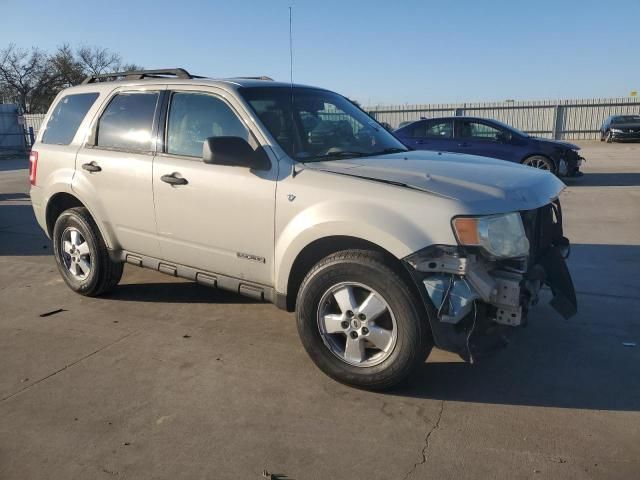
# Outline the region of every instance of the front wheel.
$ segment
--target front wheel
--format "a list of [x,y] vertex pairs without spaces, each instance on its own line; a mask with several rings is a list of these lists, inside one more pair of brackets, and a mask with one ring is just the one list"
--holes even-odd
[[605,139],[606,143],[612,143],[613,141],[613,135],[611,131],[607,131],[606,136],[605,134]]
[[525,159],[521,164],[542,170],[549,171],[555,174],[555,168],[553,162],[549,158],[539,155],[535,155]]
[[305,278],[300,288],[297,300],[297,327],[302,342],[310,357],[323,372],[338,381],[357,387],[378,390],[391,388],[406,379],[415,368],[424,362],[433,345],[424,308],[403,279],[392,269],[385,264],[382,257],[374,252],[359,250],[347,250],[330,255],[315,265]]

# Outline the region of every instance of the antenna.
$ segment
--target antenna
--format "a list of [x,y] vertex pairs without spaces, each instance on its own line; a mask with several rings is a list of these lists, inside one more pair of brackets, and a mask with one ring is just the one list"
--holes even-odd
[[[291,128],[294,129],[295,120],[294,119],[294,99],[293,76],[293,48],[292,25],[292,6],[289,6],[289,38],[290,60],[290,104],[291,124]],[[292,167],[292,179],[296,176],[298,172],[296,171],[295,160]],[[297,143],[293,139],[292,146],[292,152],[295,156],[295,145]]]
[[293,86],[293,51],[292,28],[292,6],[289,6],[289,36],[290,58],[290,82]]

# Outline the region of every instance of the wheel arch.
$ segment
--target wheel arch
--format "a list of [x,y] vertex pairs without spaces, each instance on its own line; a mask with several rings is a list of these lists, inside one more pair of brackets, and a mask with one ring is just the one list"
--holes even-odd
[[367,250],[378,254],[386,265],[393,269],[407,284],[414,291],[415,284],[402,264],[402,261],[389,251],[377,244],[359,237],[344,235],[332,235],[316,239],[304,247],[295,258],[289,272],[287,280],[287,292],[281,306],[291,312],[295,310],[298,292],[304,278],[314,265],[323,258],[336,252],[355,249],[360,250]]
[[71,208],[81,207],[86,208],[96,224],[108,248],[113,245],[110,236],[105,234],[105,230],[86,203],[81,200],[78,196],[68,192],[61,191],[51,195],[46,204],[45,211],[45,219],[48,236],[52,237],[54,225],[59,216],[65,211]]

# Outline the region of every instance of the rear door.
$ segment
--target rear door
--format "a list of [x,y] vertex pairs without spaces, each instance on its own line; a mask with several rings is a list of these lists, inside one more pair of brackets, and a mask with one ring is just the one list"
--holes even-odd
[[76,171],[73,181],[73,189],[77,190],[94,215],[100,218],[102,222],[119,244],[113,247],[157,257],[160,252],[156,234],[152,186],[152,170],[155,147],[154,132],[157,128],[156,112],[159,106],[162,88],[143,89],[116,89],[96,117],[88,142],[79,149],[76,161]]
[[[274,161],[270,171],[256,171],[242,167],[206,164],[202,161],[202,148],[205,138],[217,136],[235,136],[244,138],[256,149],[259,144],[238,113],[242,108],[231,98],[223,98],[224,92],[202,91],[202,87],[184,87],[170,93],[165,131],[160,133],[164,147],[154,160],[153,179],[157,224],[163,259],[182,265],[271,286],[273,281],[274,223],[277,165]],[[181,185],[166,183],[168,176],[183,178],[187,182]]]
[[453,119],[435,119],[433,120],[423,120],[412,124],[404,128],[400,136],[404,144],[414,149],[421,150],[450,151],[455,151],[455,143],[453,137]]
[[426,122],[424,136],[422,139],[422,143],[425,149],[431,150],[456,152],[456,143],[454,139],[454,124],[452,119],[434,119]]

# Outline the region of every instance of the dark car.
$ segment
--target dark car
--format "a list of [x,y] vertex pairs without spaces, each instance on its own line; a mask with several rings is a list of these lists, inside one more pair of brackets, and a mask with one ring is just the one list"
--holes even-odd
[[579,147],[571,143],[534,137],[499,121],[472,117],[447,117],[445,118],[423,119],[397,129],[394,133],[404,144],[413,149],[457,152],[495,158],[523,164],[550,171],[560,176],[581,176],[579,169],[583,159],[578,153]]
[[607,117],[600,129],[600,140],[609,143],[616,141],[626,141],[624,140],[636,141],[640,140],[640,115],[615,115]]

